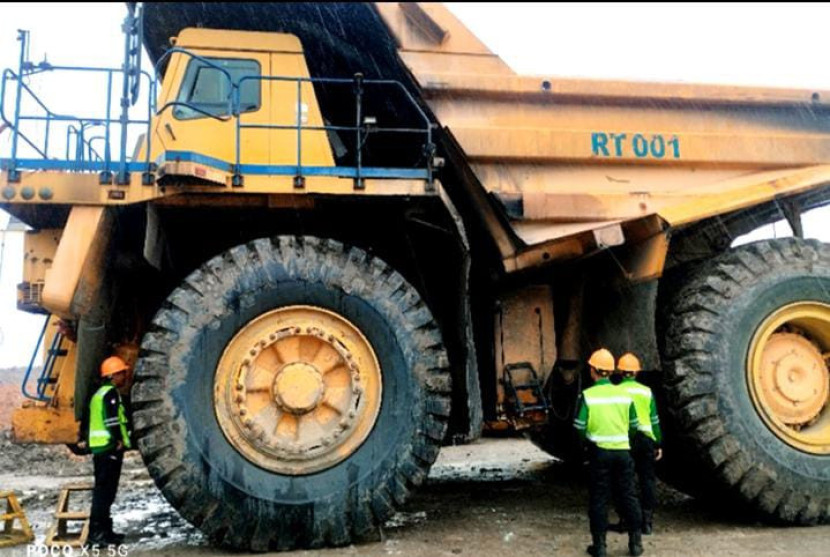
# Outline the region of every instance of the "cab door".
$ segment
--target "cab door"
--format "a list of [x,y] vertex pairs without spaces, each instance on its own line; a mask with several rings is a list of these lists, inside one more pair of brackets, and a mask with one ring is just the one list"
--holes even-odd
[[[266,125],[270,123],[271,82],[256,78],[271,75],[270,58],[268,53],[247,51],[241,52],[227,52],[203,49],[188,49],[206,60],[201,60],[182,53],[175,53],[171,58],[169,67],[173,74],[169,82],[165,78],[165,92],[159,102],[160,108],[171,102],[183,103],[169,106],[156,118],[155,135],[165,151],[183,151],[201,155],[202,163],[214,158],[232,165],[236,161],[236,119],[229,111],[229,100],[232,89],[231,80],[240,86],[240,119],[242,123]],[[240,131],[241,159],[242,164],[270,164],[270,135],[266,129],[244,129]]]

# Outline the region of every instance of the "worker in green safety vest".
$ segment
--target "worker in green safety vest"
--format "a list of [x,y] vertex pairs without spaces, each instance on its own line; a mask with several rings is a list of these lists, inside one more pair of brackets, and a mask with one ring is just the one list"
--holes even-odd
[[89,408],[88,446],[93,455],[94,471],[94,483],[88,540],[87,544],[91,546],[115,544],[123,543],[123,535],[114,533],[112,527],[111,508],[117,492],[123,460],[124,451],[131,448],[130,431],[125,406],[117,389],[126,385],[128,366],[125,361],[116,355],[105,359],[100,368],[102,384],[92,397]]
[[[638,423],[638,431],[632,438],[632,454],[639,485],[639,494],[642,513],[642,534],[651,535],[653,530],[653,514],[655,506],[655,487],[656,483],[655,464],[662,456],[662,434],[654,396],[650,388],[635,379],[642,369],[639,359],[633,353],[625,353],[618,361],[616,370],[624,376],[621,385],[632,398],[637,413]],[[621,518],[619,531],[624,531],[624,520]]]
[[593,353],[588,362],[595,385],[584,390],[581,396],[574,425],[582,437],[588,442],[590,475],[589,492],[589,515],[592,543],[586,551],[594,557],[606,557],[606,535],[608,527],[607,506],[613,491],[618,494],[625,520],[629,527],[629,553],[633,556],[642,555],[641,512],[634,485],[634,464],[630,454],[630,435],[636,431],[638,424],[636,411],[632,399],[623,386],[612,384],[608,377],[615,371],[615,357],[606,349],[600,349]]

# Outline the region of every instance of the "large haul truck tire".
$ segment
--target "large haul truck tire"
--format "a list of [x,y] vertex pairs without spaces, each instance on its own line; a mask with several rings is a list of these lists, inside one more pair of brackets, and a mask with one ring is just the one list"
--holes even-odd
[[689,456],[683,469],[673,471],[701,480],[691,482],[700,493],[721,501],[730,500],[778,523],[812,524],[830,520],[830,374],[826,363],[830,355],[830,246],[813,241],[788,239],[759,242],[725,252],[686,274],[664,309],[666,334],[663,344],[664,383],[670,428],[690,444],[683,448]]
[[445,435],[450,408],[450,377],[446,354],[436,322],[416,291],[399,273],[362,250],[311,237],[275,237],[237,246],[215,257],[190,274],[166,300],[143,339],[132,395],[137,443],[149,472],[169,502],[216,545],[258,551],[341,545],[375,536],[379,527],[425,478]]

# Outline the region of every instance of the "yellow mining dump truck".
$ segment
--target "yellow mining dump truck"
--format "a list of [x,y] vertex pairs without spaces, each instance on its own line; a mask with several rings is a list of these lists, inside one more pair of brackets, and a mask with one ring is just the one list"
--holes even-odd
[[[130,390],[137,446],[166,499],[216,544],[254,550],[336,545],[367,538],[422,483],[442,444],[478,438],[484,428],[525,430],[541,447],[565,459],[575,458],[571,424],[576,396],[585,382],[584,359],[598,346],[640,353],[659,393],[668,441],[666,475],[695,494],[714,495],[775,520],[806,525],[830,519],[830,379],[830,246],[802,239],[800,212],[830,200],[830,92],[519,77],[439,4],[257,4],[130,4],[123,68],[66,67],[28,61],[24,34],[19,69],[3,73],[3,117],[13,141],[0,178],[1,207],[30,226],[19,306],[46,315],[44,372],[23,385],[32,400],[13,415],[17,441],[75,444],[100,361],[113,350],[136,362]],[[32,84],[41,73],[97,73],[107,81],[107,105],[99,115],[68,116],[34,102]],[[735,237],[782,217],[790,222],[796,237],[730,248]],[[140,72],[141,43],[146,46],[156,72]],[[149,87],[149,106],[135,102]],[[133,148],[130,133],[144,132]]]

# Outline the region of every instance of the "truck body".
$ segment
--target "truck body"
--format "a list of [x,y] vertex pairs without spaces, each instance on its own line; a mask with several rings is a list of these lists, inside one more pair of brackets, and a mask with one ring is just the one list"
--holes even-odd
[[[14,147],[0,174],[0,207],[30,226],[19,308],[43,314],[47,358],[41,376],[23,387],[31,399],[12,419],[18,441],[75,444],[100,361],[113,351],[136,365],[131,391],[138,448],[168,500],[217,544],[262,550],[339,544],[369,536],[424,478],[442,443],[476,439],[485,428],[525,430],[538,445],[565,460],[578,458],[570,424],[576,399],[587,378],[584,361],[599,346],[640,355],[667,422],[667,477],[694,494],[721,490],[765,516],[806,524],[825,520],[830,512],[830,378],[824,356],[830,348],[830,256],[821,244],[802,241],[801,212],[828,203],[830,172],[830,92],[566,79],[518,76],[442,6],[435,4],[146,4],[128,10],[123,69],[77,68],[32,64],[22,53],[19,69],[3,73],[2,114]],[[108,97],[122,115],[66,116],[38,103],[22,77],[55,71],[99,71],[108,76]],[[786,218],[798,239],[730,249],[735,237],[780,218]],[[66,157],[55,158],[50,146],[50,135],[66,139]],[[142,43],[153,61],[155,74],[140,71]],[[149,88],[149,106],[135,105],[141,86]],[[26,126],[45,121],[47,134],[35,137]],[[128,154],[133,129],[143,134]]]

